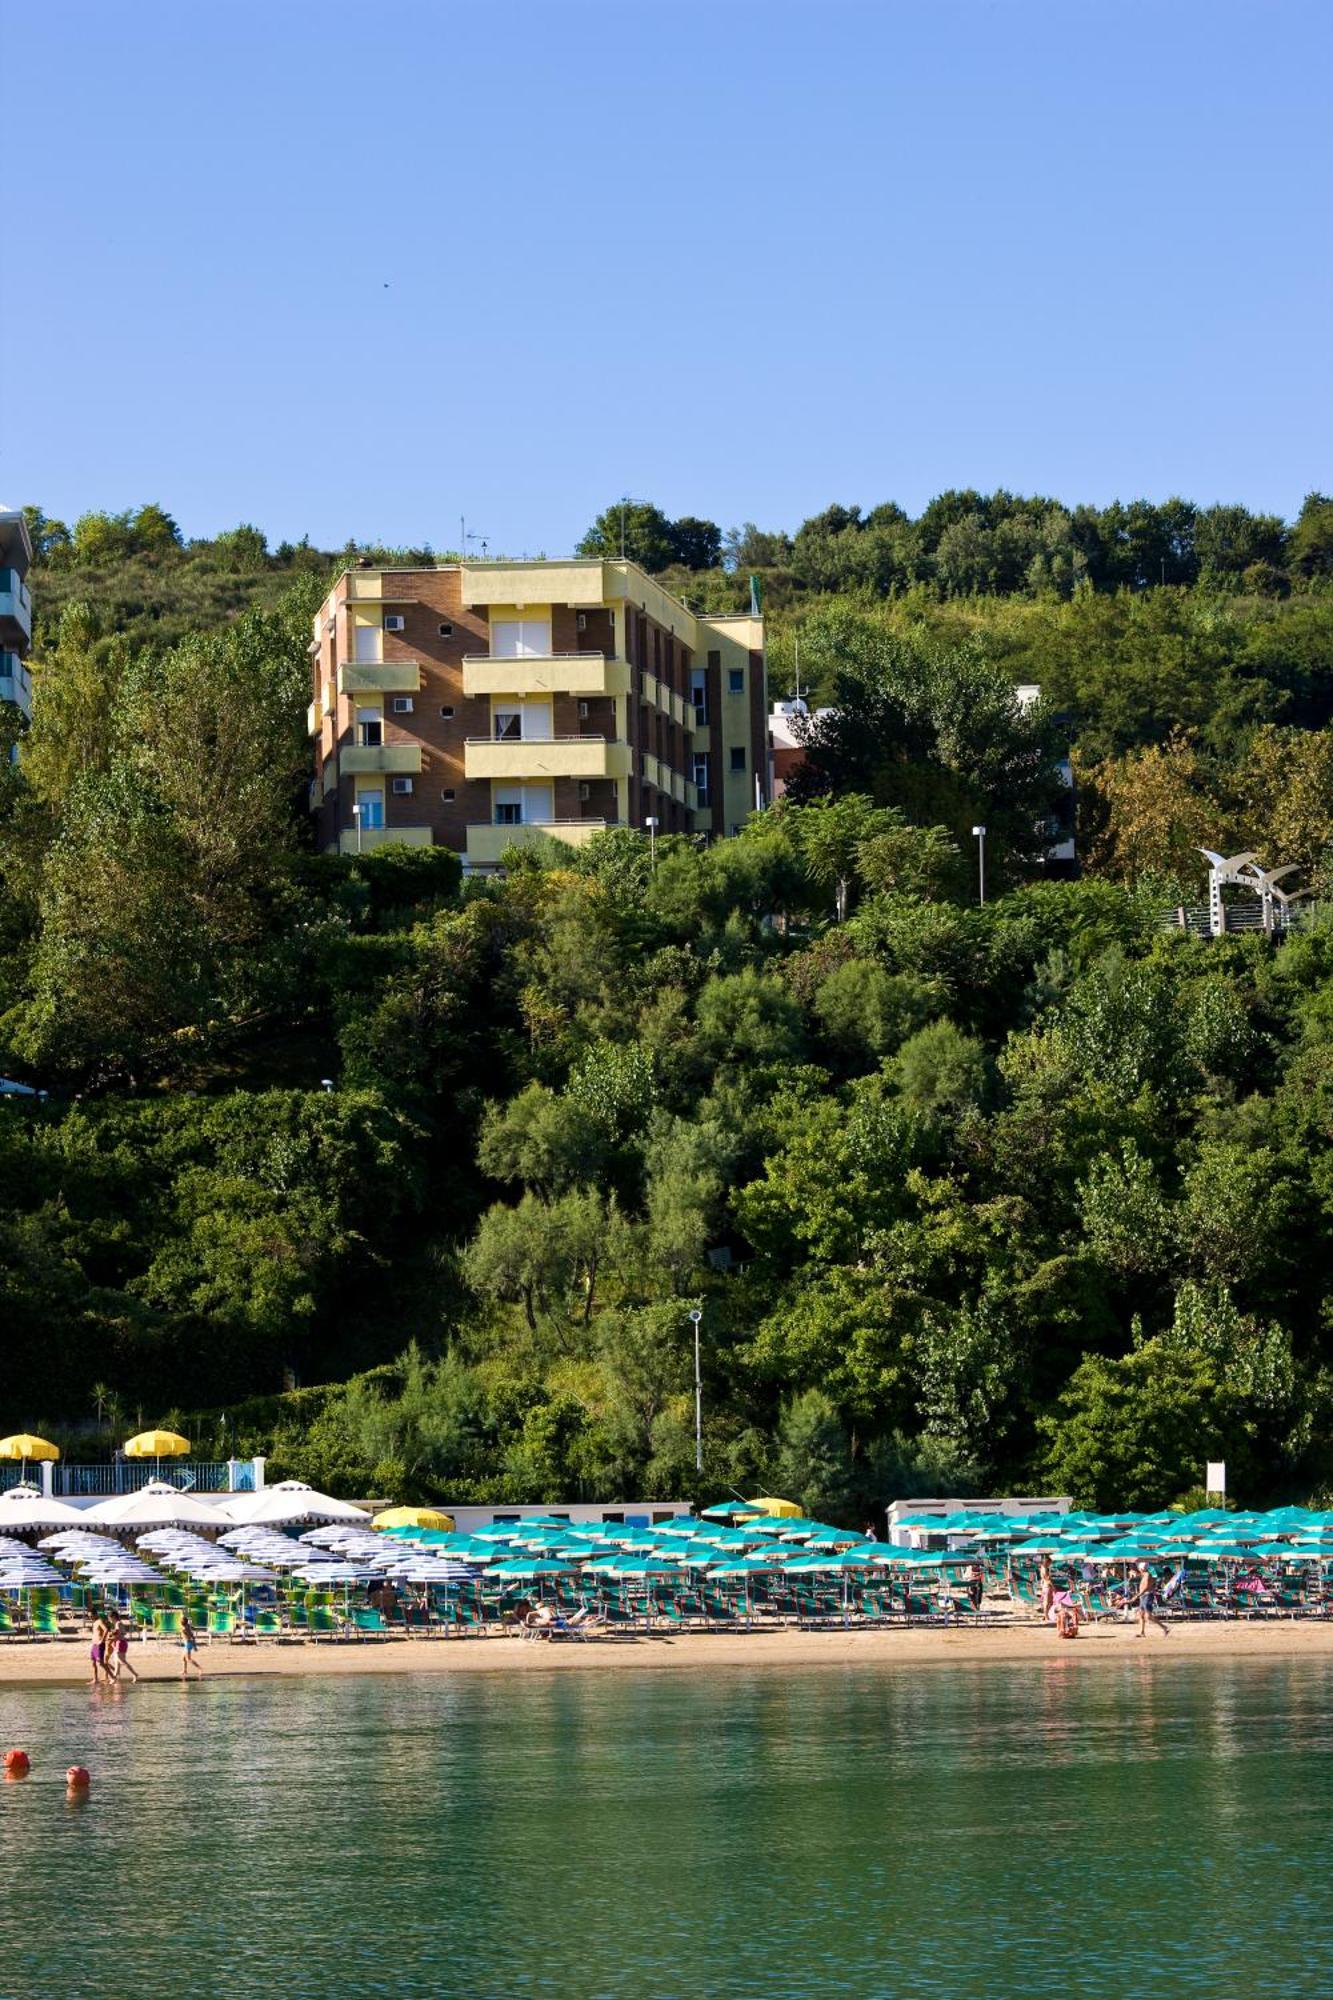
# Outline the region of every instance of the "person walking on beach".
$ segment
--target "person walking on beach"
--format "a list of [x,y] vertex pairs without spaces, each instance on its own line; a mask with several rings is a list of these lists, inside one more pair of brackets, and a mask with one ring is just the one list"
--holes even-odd
[[1049,1620],[1054,1598],[1054,1587],[1050,1555],[1043,1555],[1040,1560],[1039,1571],[1039,1614],[1043,1621]]
[[1163,1636],[1170,1636],[1169,1627],[1157,1612],[1158,1594],[1155,1582],[1145,1561],[1138,1565],[1136,1576],[1137,1591],[1134,1599],[1139,1613],[1139,1638],[1145,1638],[1149,1617],[1157,1625]]
[[197,1632],[187,1611],[182,1611],[181,1618],[182,1679],[188,1679],[188,1670],[192,1664],[198,1676],[203,1677],[203,1670],[198,1658],[198,1639]]
[[974,1612],[980,1613],[983,1597],[983,1572],[979,1562],[973,1561],[967,1567],[964,1573],[965,1590]]
[[97,1686],[104,1680],[109,1684],[111,1677],[107,1650],[109,1627],[103,1614],[100,1610],[94,1617],[91,1636],[90,1655],[92,1674],[92,1685]]
[[124,1671],[136,1682],[141,1678],[128,1659],[129,1635],[118,1610],[113,1609],[108,1615],[109,1630],[106,1645],[106,1664],[109,1677],[118,1680]]

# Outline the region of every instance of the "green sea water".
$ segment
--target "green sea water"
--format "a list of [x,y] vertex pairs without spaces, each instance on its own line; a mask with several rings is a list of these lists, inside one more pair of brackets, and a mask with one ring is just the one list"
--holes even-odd
[[[25,1996],[117,1994],[354,1996],[986,1996],[1327,1996],[1333,1993],[1333,1737],[1326,1672],[1315,1663],[1175,1662],[1146,1652],[1090,1670],[1074,1664],[540,1674],[165,1683],[111,1691],[0,1688],[0,1742],[29,1748],[32,1778],[0,1787],[0,1993]],[[67,1804],[63,1772],[74,1761],[95,1774],[88,1804]]]

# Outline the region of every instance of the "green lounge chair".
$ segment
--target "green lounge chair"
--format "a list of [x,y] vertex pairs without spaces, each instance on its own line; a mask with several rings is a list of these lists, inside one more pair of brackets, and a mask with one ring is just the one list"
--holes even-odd
[[169,1606],[155,1608],[152,1620],[152,1633],[155,1638],[179,1639],[181,1635],[182,1608]]
[[214,1606],[208,1609],[206,1631],[210,1642],[217,1638],[226,1638],[234,1640],[243,1634],[238,1634],[235,1615],[231,1609]]
[[33,1602],[29,1612],[29,1629],[33,1637],[61,1638],[62,1634],[60,1626],[58,1605],[50,1602]]
[[363,1637],[367,1636],[385,1638],[389,1637],[389,1629],[380,1610],[374,1607],[359,1607],[352,1610],[352,1624],[356,1634]]
[[309,1636],[316,1641],[322,1638],[342,1639],[345,1635],[344,1620],[328,1606],[311,1606],[307,1612]]

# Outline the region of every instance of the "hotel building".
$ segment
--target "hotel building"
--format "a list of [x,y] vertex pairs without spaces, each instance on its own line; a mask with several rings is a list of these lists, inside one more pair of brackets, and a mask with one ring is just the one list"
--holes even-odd
[[21,512],[0,508],[0,700],[14,703],[27,718],[31,716],[31,678],[26,662],[32,635],[32,608],[26,580],[34,556],[27,522]]
[[349,853],[393,842],[453,847],[471,870],[494,869],[506,848],[540,834],[578,845],[607,825],[714,836],[730,833],[771,797],[763,627],[757,615],[697,615],[631,561],[465,562],[411,570],[349,569],[316,613],[311,645],[313,697],[307,717],[316,760],[310,798],[322,851]]

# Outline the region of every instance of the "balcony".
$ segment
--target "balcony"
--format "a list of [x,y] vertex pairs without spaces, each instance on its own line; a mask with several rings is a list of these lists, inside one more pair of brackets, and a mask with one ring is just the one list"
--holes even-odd
[[413,660],[374,663],[356,662],[343,664],[338,667],[336,681],[338,695],[354,696],[358,694],[378,692],[408,694],[418,692],[421,686],[421,669],[419,663]]
[[530,822],[514,825],[477,824],[468,826],[466,854],[468,865],[472,868],[497,866],[506,849],[538,842],[544,837],[556,839],[572,846],[582,846],[609,823],[601,819],[580,819],[545,822]]
[[508,697],[562,693],[584,696],[615,696],[629,692],[629,670],[627,662],[595,652],[518,658],[481,655],[463,657],[463,693],[469,697],[501,696]]
[[417,775],[422,770],[422,750],[418,744],[375,745],[341,747],[339,754],[340,775]]
[[15,653],[0,654],[0,702],[13,702],[26,717],[31,715],[31,679],[29,671]]
[[351,603],[387,604],[392,603],[415,603],[420,593],[405,588],[404,573],[386,573],[359,571],[350,571],[347,576],[346,602]]
[[629,745],[593,736],[575,737],[505,739],[469,738],[465,744],[465,776],[469,781],[495,779],[504,781],[570,778],[588,779],[628,777],[630,768]]
[[31,640],[32,622],[31,598],[18,573],[12,569],[0,569],[0,642],[25,649]]
[[411,825],[405,826],[391,825],[358,831],[354,828],[341,830],[339,834],[338,852],[343,855],[370,853],[389,845],[405,845],[413,847],[430,847],[433,843],[432,829],[428,826]]
[[307,735],[313,737],[318,736],[322,728],[323,716],[322,703],[317,699],[309,704],[306,714],[306,727]]

